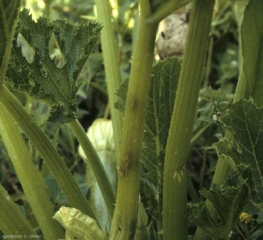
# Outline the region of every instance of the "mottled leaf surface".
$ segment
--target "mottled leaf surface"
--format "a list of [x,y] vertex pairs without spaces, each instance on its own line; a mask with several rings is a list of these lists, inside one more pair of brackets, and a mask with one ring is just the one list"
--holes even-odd
[[217,240],[221,240],[226,239],[224,228],[236,220],[248,202],[248,189],[246,181],[243,176],[246,175],[247,170],[244,166],[241,168],[233,168],[229,175],[226,181],[222,184],[217,185],[213,184],[210,190],[202,190],[200,193],[208,200],[212,203],[217,213],[217,218],[213,219],[205,203],[206,202],[194,203],[188,205],[188,215],[189,221],[198,225],[210,235],[213,239]]
[[2,0],[0,6],[0,84],[2,84],[4,79],[8,62],[10,55],[12,43],[13,36],[16,25],[17,19],[19,14],[20,0]]
[[[20,19],[15,38],[13,42],[13,48],[12,55],[9,66],[8,77],[14,90],[23,91],[27,92],[33,97],[42,99],[52,106],[50,121],[59,122],[63,122],[68,121],[75,117],[76,108],[75,101],[75,96],[79,86],[77,80],[83,65],[86,61],[96,42],[100,31],[101,27],[98,23],[78,24],[72,25],[63,20],[56,20],[51,22],[48,18],[43,17],[39,18],[37,22],[33,21],[27,10],[23,10],[20,15]],[[51,56],[50,45],[52,39],[56,46],[56,49],[61,51],[60,55]],[[32,61],[25,57],[24,55],[26,45],[30,47]],[[22,35],[24,41],[17,43],[18,32]]]
[[232,134],[233,136],[233,140],[224,139],[216,144],[218,151],[219,155],[225,155],[231,157],[234,161],[236,165],[244,164],[244,165],[248,166],[251,172],[251,182],[249,185],[250,187],[252,200],[258,207],[263,208],[263,109],[255,106],[251,101],[242,100],[232,105],[229,111],[221,120],[223,123]]
[[148,105],[146,115],[146,122],[144,138],[144,144],[142,156],[144,165],[148,172],[147,176],[153,181],[157,179],[162,182],[162,178],[159,178],[162,171],[162,166],[159,170],[160,165],[163,165],[165,148],[170,124],[171,116],[175,100],[176,90],[180,72],[181,63],[178,58],[172,57],[159,62],[153,67],[152,74],[152,80],[149,93]]
[[172,57],[159,62],[153,67],[152,73],[152,77],[149,94],[148,105],[146,111],[146,120],[144,138],[142,153],[142,158],[143,166],[142,171],[141,194],[147,212],[151,214],[161,225],[162,213],[162,196],[163,170],[165,155],[165,150],[170,124],[172,112],[175,100],[177,86],[180,72],[181,62],[178,58]]

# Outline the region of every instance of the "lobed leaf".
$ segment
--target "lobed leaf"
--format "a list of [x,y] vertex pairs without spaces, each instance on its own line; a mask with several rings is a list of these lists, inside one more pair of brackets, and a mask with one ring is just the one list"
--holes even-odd
[[236,165],[242,164],[249,167],[251,174],[251,181],[249,185],[250,187],[252,202],[262,209],[263,207],[263,135],[263,109],[257,107],[250,101],[245,100],[241,100],[233,105],[226,115],[221,119],[223,123],[233,136],[233,140],[224,139],[219,142],[216,145],[219,155],[225,155],[231,157],[234,161]]
[[233,168],[228,177],[226,181],[222,184],[213,184],[210,190],[202,190],[200,193],[213,204],[214,208],[217,213],[217,218],[213,218],[206,205],[205,202],[194,203],[188,205],[188,217],[190,222],[196,224],[209,234],[213,239],[218,240],[222,240],[226,238],[226,236],[222,236],[224,233],[223,229],[237,220],[240,214],[248,202],[248,189],[246,181],[243,176],[247,174],[247,168],[243,166],[238,168]]
[[7,76],[14,90],[27,92],[30,96],[42,99],[52,106],[50,121],[59,122],[71,121],[75,116],[76,110],[75,99],[76,93],[80,84],[77,80],[83,65],[86,61],[93,48],[98,38],[101,27],[98,23],[78,24],[72,25],[63,20],[50,21],[44,17],[39,18],[37,22],[33,21],[27,10],[23,10],[20,15],[20,19],[13,44],[13,48]]

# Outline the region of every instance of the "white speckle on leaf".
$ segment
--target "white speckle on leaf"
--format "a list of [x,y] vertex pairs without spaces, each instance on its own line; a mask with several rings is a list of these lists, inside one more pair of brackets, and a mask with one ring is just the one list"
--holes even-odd
[[216,114],[215,113],[212,117],[214,121],[217,121],[218,119]]
[[177,170],[174,172],[173,177],[175,179],[179,182],[181,182],[182,178],[184,174],[184,173],[183,169],[185,168],[181,168],[179,171]]

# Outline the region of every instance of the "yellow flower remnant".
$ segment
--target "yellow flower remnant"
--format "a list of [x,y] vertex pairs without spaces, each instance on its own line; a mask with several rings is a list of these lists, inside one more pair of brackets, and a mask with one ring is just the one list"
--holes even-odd
[[245,212],[242,212],[239,217],[239,219],[242,223],[247,224],[253,220],[252,216]]

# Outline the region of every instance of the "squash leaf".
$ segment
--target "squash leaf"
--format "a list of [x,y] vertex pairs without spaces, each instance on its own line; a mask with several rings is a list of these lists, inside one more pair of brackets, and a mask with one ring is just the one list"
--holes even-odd
[[[208,209],[205,202],[193,203],[188,205],[188,218],[191,223],[194,223],[199,226],[210,235],[213,239],[218,240],[222,240],[228,237],[221,234],[225,234],[224,228],[235,221],[238,217],[248,202],[248,189],[245,177],[246,177],[248,170],[245,166],[241,166],[237,168],[233,167],[227,179],[221,184],[213,184],[210,190],[205,190],[199,191],[203,196],[212,203],[217,213],[217,219],[212,218]],[[224,159],[227,161],[230,159]]]
[[101,27],[98,23],[78,24],[72,25],[63,20],[50,21],[45,17],[39,18],[37,22],[33,21],[27,10],[23,10],[20,15],[20,19],[17,28],[15,38],[13,42],[13,48],[9,66],[8,76],[8,80],[14,90],[27,92],[31,97],[42,99],[52,106],[51,116],[49,120],[55,122],[67,122],[75,118],[76,108],[75,99],[76,93],[80,85],[77,79],[83,66],[92,50],[98,38]]
[[249,183],[250,191],[250,196],[251,200],[255,205],[261,209],[263,209],[263,137],[263,109],[256,107],[256,105],[250,101],[242,100],[234,104],[233,104],[228,112],[221,120],[226,127],[231,133],[233,136],[233,140],[224,139],[217,143],[216,146],[218,150],[219,155],[225,155],[231,157],[237,166],[238,165],[242,164],[249,167],[251,173],[251,179]]
[[84,214],[80,211],[78,209],[66,207],[62,206],[59,211],[57,211],[53,218],[60,222],[60,223],[66,230],[66,239],[71,240],[95,240],[93,239],[100,240],[105,240],[106,238],[104,234],[100,228],[95,220]]
[[[181,60],[175,57],[169,58],[159,62],[153,67],[152,74],[152,80],[149,93],[148,107],[147,108],[144,141],[142,153],[143,170],[142,179],[142,189],[146,189],[142,193],[142,198],[146,198],[146,202],[149,201],[149,206],[145,206],[147,211],[155,212],[158,211],[157,215],[161,216],[162,208],[162,193],[163,169],[166,143],[168,135],[172,112],[176,94],[177,85],[179,77],[181,64]],[[152,201],[156,200],[158,203],[158,209]]]

